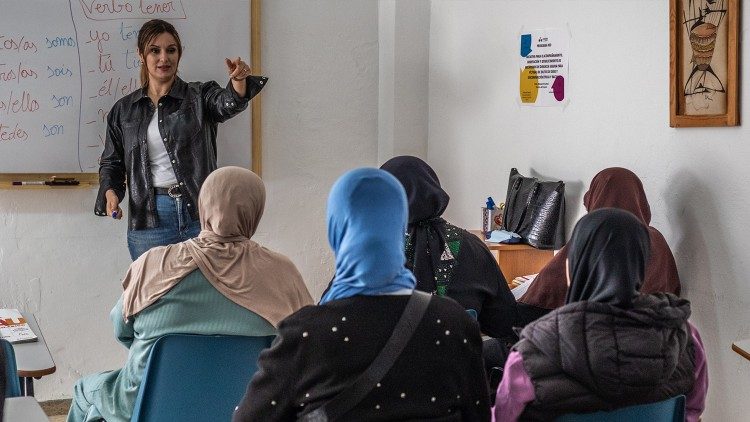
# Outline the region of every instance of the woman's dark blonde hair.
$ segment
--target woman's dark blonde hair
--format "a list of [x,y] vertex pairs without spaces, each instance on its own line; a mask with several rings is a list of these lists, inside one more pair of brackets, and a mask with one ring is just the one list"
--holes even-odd
[[[145,22],[139,31],[137,42],[138,53],[143,57],[146,55],[148,44],[159,35],[163,33],[168,33],[174,37],[178,51],[178,57],[181,58],[182,54],[182,46],[178,32],[172,24],[160,19],[155,19]],[[149,81],[148,70],[145,60],[142,60],[140,71],[140,79],[142,87],[146,87]]]

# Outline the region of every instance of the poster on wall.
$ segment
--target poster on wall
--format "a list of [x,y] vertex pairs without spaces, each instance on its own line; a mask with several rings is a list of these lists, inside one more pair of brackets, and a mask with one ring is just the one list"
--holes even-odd
[[568,77],[569,31],[561,29],[543,29],[521,33],[520,38],[520,79],[519,92],[521,104],[527,106],[561,106],[567,103],[566,88]]

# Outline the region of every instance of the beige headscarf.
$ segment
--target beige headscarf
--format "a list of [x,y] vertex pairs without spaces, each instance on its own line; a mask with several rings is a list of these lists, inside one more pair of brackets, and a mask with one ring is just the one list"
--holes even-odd
[[269,250],[249,239],[255,231],[263,213],[265,202],[265,189],[262,180],[251,171],[238,167],[225,167],[212,172],[205,181],[199,195],[199,211],[202,230],[198,237],[178,244],[154,248],[145,253],[132,263],[123,281],[123,312],[126,320],[155,302],[197,267],[218,291],[233,302],[263,317],[275,326],[283,319],[305,305],[313,304],[312,298],[295,266],[287,257]]

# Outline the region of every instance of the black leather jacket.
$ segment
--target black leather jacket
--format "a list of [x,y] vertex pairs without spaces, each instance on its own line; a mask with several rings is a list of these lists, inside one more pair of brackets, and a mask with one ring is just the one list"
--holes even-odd
[[[268,78],[251,76],[247,80],[247,92],[244,98],[238,96],[229,82],[227,88],[222,88],[214,81],[205,83],[197,82],[186,83],[177,77],[169,93],[159,99],[158,126],[188,209],[192,218],[198,219],[197,200],[201,185],[208,175],[217,168],[216,136],[218,123],[225,121],[246,109],[250,99],[259,93]],[[125,196],[126,182],[129,189],[129,210],[128,227],[132,230],[159,227],[147,145],[147,129],[156,109],[144,88],[135,91],[116,102],[108,115],[105,147],[100,160],[99,179],[100,185],[94,211],[97,216],[106,216],[106,190],[113,189],[121,202]]]

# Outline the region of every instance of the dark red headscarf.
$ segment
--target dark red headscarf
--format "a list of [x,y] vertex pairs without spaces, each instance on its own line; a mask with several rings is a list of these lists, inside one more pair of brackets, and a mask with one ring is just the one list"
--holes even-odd
[[[664,237],[658,230],[650,226],[651,212],[641,181],[634,173],[627,169],[615,167],[602,170],[593,179],[583,201],[588,212],[603,208],[620,208],[632,213],[648,226],[651,248],[650,255],[643,284],[639,290],[643,293],[667,292],[680,295],[680,282],[673,255]],[[568,254],[568,247],[566,244],[540,272],[525,294],[520,298],[519,302],[546,309],[554,309],[565,304],[567,288],[565,265]]]

